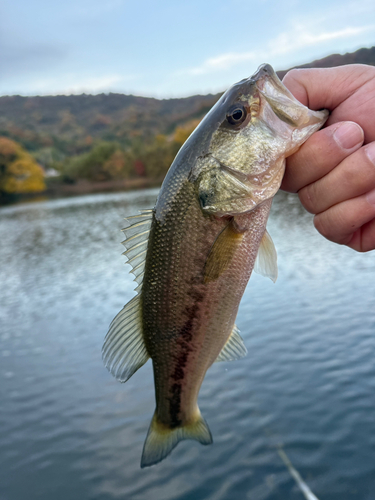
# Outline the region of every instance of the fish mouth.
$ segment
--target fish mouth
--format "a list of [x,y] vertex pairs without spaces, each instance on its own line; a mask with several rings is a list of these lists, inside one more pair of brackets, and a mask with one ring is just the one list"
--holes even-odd
[[275,97],[281,95],[285,97],[293,98],[292,94],[289,91],[283,84],[278,77],[276,73],[270,64],[262,64],[258,69],[251,77],[260,93],[266,96]]
[[316,125],[320,128],[328,117],[328,111],[313,111],[302,105],[285,86],[280,80],[270,64],[265,64],[260,66],[251,78],[251,80],[256,86],[259,93],[268,104],[279,119],[293,127],[302,129],[306,127]]
[[277,76],[275,72],[270,64],[262,64],[257,70],[250,78],[256,83],[258,87],[263,84],[265,80],[271,78],[272,80],[276,79],[280,81]]

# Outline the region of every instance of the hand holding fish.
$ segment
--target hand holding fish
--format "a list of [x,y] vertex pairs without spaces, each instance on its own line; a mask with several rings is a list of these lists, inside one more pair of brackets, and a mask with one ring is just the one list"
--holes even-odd
[[375,249],[375,67],[363,65],[350,65],[335,68],[291,70],[285,77],[283,82],[299,101],[313,109],[327,108],[331,113],[324,128],[316,133],[294,154],[288,158],[286,171],[281,188],[291,192],[297,192],[304,207],[310,212],[315,214],[314,225],[321,234],[331,241],[348,246],[355,250],[364,252]]

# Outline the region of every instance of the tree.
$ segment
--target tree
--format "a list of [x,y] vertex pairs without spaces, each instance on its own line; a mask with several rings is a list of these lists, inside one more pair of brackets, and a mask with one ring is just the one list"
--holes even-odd
[[5,195],[45,191],[46,187],[44,181],[44,171],[31,156],[16,142],[4,137],[0,137],[0,194]]

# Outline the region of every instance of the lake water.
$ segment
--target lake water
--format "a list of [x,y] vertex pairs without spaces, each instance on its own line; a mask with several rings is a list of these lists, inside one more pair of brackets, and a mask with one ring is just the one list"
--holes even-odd
[[100,349],[110,321],[133,295],[134,284],[121,252],[123,217],[154,205],[157,190],[129,193],[97,195],[0,208],[0,500],[101,500],[120,499],[143,500],[303,500],[303,495],[277,453],[279,444],[319,500],[375,500],[375,253],[359,254],[324,240],[313,228],[310,215],[304,212],[295,196],[281,193],[275,200],[268,228],[278,250],[279,276],[277,283],[253,274],[242,301],[237,322],[249,352],[242,361],[215,364],[208,372],[200,392],[200,408],[212,431],[215,444],[204,447],[193,441],[183,441],[162,464],[141,470],[139,465],[143,444],[154,409],[154,392],[150,361],[125,384],[118,383],[103,366]]

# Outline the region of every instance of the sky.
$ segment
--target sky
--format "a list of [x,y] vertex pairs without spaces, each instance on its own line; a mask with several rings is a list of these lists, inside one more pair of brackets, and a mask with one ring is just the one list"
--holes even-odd
[[277,70],[285,69],[336,53],[352,52],[362,47],[375,46],[375,0],[260,0],[254,1],[242,0],[66,0],[59,2],[48,0],[3,0],[0,4],[0,95],[44,95],[116,92],[162,98],[181,97],[222,91],[235,82],[252,74],[261,63],[268,62]]

